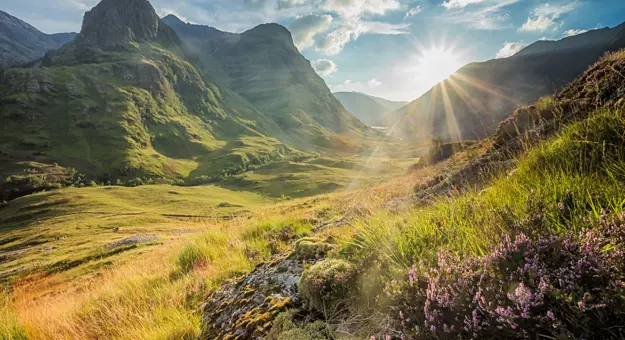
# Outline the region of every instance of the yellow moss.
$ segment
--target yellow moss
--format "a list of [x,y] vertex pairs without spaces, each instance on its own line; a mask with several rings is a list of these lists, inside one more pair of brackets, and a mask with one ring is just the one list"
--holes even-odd
[[287,307],[291,303],[291,299],[292,298],[288,297],[282,299],[274,298],[271,297],[267,299],[271,299],[269,300],[270,306],[268,311],[273,313],[277,313],[281,311]]
[[245,287],[243,291],[243,295],[244,297],[248,297],[256,292],[256,290],[250,286],[249,285]]

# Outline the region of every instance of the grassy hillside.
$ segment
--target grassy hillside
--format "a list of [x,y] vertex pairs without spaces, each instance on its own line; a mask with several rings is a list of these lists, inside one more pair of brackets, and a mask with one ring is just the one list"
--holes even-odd
[[[256,264],[267,260],[274,254],[286,252],[296,238],[311,235],[316,224],[341,217],[341,211],[359,203],[356,198],[370,192],[358,190],[364,187],[375,188],[397,176],[404,177],[408,168],[417,159],[395,160],[384,158],[350,158],[346,159],[319,157],[303,163],[279,163],[265,172],[245,174],[245,186],[236,178],[225,182],[224,186],[233,190],[213,186],[177,187],[166,185],[152,185],[133,188],[119,187],[69,188],[22,197],[1,208],[0,229],[0,276],[5,287],[11,287],[10,303],[3,312],[7,320],[14,320],[12,334],[24,334],[37,339],[80,337],[167,339],[197,335],[200,330],[201,313],[196,309],[203,296],[227,278],[251,271]],[[404,181],[385,192],[375,189],[367,201],[376,205],[412,190]],[[290,200],[284,198],[332,192],[332,195]],[[270,198],[246,191],[251,188],[278,197]]]
[[[338,242],[340,248],[326,259],[305,271],[299,284],[300,293],[314,306],[330,303],[340,309],[333,312],[317,308],[335,326],[333,335],[352,334],[358,337],[396,335],[419,338],[455,338],[600,337],[621,338],[620,324],[623,320],[623,292],[621,286],[624,271],[622,254],[625,196],[620,188],[625,177],[625,155],[621,147],[625,133],[625,114],[618,90],[625,84],[620,74],[625,61],[621,52],[607,56],[546,106],[542,103],[542,114],[552,110],[552,114],[530,123],[517,113],[511,118],[524,133],[519,137],[506,136],[507,140],[454,175],[440,182],[432,196],[398,213],[380,210],[354,223],[355,231]],[[355,271],[347,290],[335,288],[338,279],[326,276],[325,268],[339,265],[344,276]],[[595,101],[596,93],[584,93],[582,89],[594,89],[603,94],[601,101]],[[327,295],[312,294],[310,288],[325,290]],[[422,197],[424,185],[418,185],[417,197]]]

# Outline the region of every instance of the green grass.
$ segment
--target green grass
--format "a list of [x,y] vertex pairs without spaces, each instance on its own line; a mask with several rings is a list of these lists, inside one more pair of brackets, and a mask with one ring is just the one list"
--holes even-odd
[[12,302],[10,293],[0,288],[0,340],[23,340],[27,339],[24,328],[19,322],[17,315]]
[[326,157],[309,158],[298,162],[292,161],[275,162],[257,169],[227,179],[219,185],[232,190],[238,190],[258,192],[277,198],[284,197],[298,198],[360,188],[370,185],[384,182],[396,176],[405,174],[410,166],[418,161],[418,158],[397,158],[356,156],[350,157]]
[[[0,246],[0,254],[7,254],[8,260],[0,262],[0,271],[4,280],[14,275],[7,274],[14,270],[18,272],[31,272],[47,268],[51,269],[70,267],[66,275],[72,277],[96,272],[109,265],[111,261],[130,258],[169,241],[203,231],[203,222],[231,218],[238,215],[247,215],[258,208],[273,201],[254,193],[232,191],[214,186],[192,187],[176,187],[165,185],[152,185],[134,188],[116,187],[72,188],[32,195],[13,201],[6,207],[2,208],[2,217],[0,221],[0,239],[4,240]],[[112,253],[105,248],[115,242],[134,235],[153,235],[157,237],[157,241],[139,245],[119,253]]]

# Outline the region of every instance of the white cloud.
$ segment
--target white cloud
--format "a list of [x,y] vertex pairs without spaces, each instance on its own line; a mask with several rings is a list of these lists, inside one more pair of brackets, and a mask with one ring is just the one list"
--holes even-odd
[[407,30],[410,26],[406,24],[394,24],[370,21],[365,21],[358,19],[352,19],[348,20],[345,20],[342,25],[317,42],[315,46],[316,50],[330,56],[340,53],[346,44],[353,40],[357,39],[363,34],[374,34],[393,35],[408,34]]
[[529,17],[527,21],[521,26],[520,31],[535,31],[542,32],[546,31],[551,28],[556,26],[555,19],[554,17],[539,16],[537,17]]
[[524,24],[520,27],[519,31],[543,32],[552,29],[556,29],[562,26],[564,22],[558,22],[558,20],[562,15],[570,12],[578,8],[580,4],[576,1],[567,4],[559,5],[543,4],[534,9]]
[[372,88],[380,86],[382,83],[375,78],[373,78],[367,82],[368,86]]
[[422,6],[419,5],[415,7],[410,9],[406,12],[404,17],[406,18],[409,17],[414,16],[422,12],[423,10]]
[[398,0],[325,0],[325,2],[321,8],[327,11],[335,12],[343,17],[350,18],[356,18],[361,16],[364,14],[375,14],[380,15],[392,10],[399,10],[402,6]]
[[162,18],[167,16],[168,15],[173,15],[177,17],[184,22],[189,22],[189,19],[183,15],[178,12],[177,10],[169,8],[159,8],[157,9],[156,10],[158,15]]
[[507,22],[509,18],[509,14],[503,10],[505,7],[516,3],[521,0],[489,0],[487,5],[474,10],[455,11],[451,13],[443,15],[441,18],[449,23],[466,25],[472,29],[481,30],[494,30],[506,28],[510,26]]
[[570,29],[563,32],[563,37],[569,37],[585,33],[589,31],[590,30],[584,29]]
[[351,80],[345,80],[342,84],[336,85],[331,85],[329,86],[332,92],[359,92],[366,93],[371,92],[372,89],[379,87],[382,83],[374,78],[365,83],[359,82],[355,82]]
[[288,27],[292,34],[296,46],[302,51],[314,45],[315,41],[315,36],[328,30],[333,20],[332,16],[328,15],[321,15],[312,13],[306,15],[298,16],[290,23]]
[[279,9],[283,9],[295,7],[302,6],[306,4],[306,0],[278,0],[277,4],[277,8]]
[[76,9],[83,11],[88,11],[97,4],[98,1],[94,0],[62,0],[62,4],[66,7],[68,7]]
[[311,64],[313,68],[319,75],[327,77],[328,76],[337,71],[338,69],[337,65],[332,61],[327,59],[321,59],[311,62]]
[[461,8],[463,8],[471,4],[477,4],[483,2],[487,0],[447,0],[443,2],[442,6],[448,9]]
[[517,53],[525,47],[528,45],[522,41],[516,42],[509,42],[505,41],[504,45],[498,52],[495,58],[507,58],[512,56]]

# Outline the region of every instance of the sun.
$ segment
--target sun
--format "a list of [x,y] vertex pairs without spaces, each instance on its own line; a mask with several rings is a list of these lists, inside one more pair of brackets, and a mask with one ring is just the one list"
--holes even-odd
[[423,49],[417,59],[416,70],[419,78],[424,82],[431,84],[432,86],[446,79],[455,72],[462,66],[458,56],[452,49],[437,47],[433,47],[428,49]]

